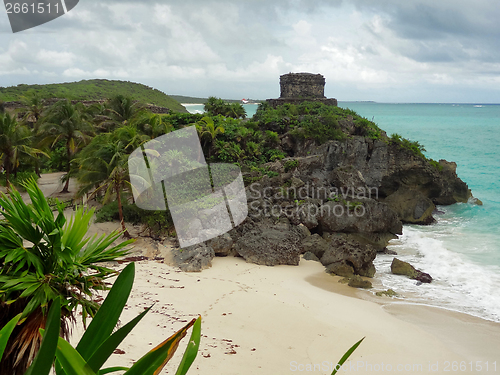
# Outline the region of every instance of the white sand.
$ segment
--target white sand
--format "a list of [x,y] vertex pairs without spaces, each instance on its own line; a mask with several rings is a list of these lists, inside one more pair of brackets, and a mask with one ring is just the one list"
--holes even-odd
[[[327,275],[320,263],[302,260],[299,267],[287,266],[268,267],[249,264],[240,258],[215,258],[212,268],[199,273],[185,273],[156,261],[136,262],[136,278],[128,306],[124,312],[122,322],[127,322],[148,306],[155,304],[153,309],[119,347],[125,354],[112,356],[107,365],[129,365],[200,313],[203,317],[200,352],[188,374],[277,374],[300,373],[331,374],[330,363],[335,364],[349,347],[361,338],[367,337],[352,356],[344,373],[370,374],[383,371],[390,372],[431,374],[452,372],[453,363],[465,365],[468,370],[460,373],[493,373],[492,362],[497,360],[500,367],[500,358],[493,358],[499,347],[500,325],[439,310],[425,309],[425,316],[420,307],[400,306],[385,309],[383,305],[353,297],[359,292],[337,282],[339,278]],[[174,373],[188,338],[186,337],[175,356],[162,373]],[[471,360],[482,361],[483,372],[469,370]],[[484,371],[485,361],[489,361],[489,371]],[[380,298],[385,302],[392,299]],[[396,314],[385,311],[392,309]]]
[[[418,305],[405,305],[388,298],[376,298],[338,283],[339,278],[327,275],[320,263],[302,260],[299,267],[288,266],[268,267],[248,264],[241,258],[214,258],[212,268],[199,273],[184,273],[163,263],[152,261],[137,262],[135,283],[128,305],[122,316],[122,323],[128,322],[146,307],[156,304],[153,309],[119,347],[126,354],[112,356],[107,365],[129,366],[144,354],[179,329],[192,318],[202,314],[202,340],[199,353],[189,373],[209,375],[257,374],[276,375],[293,373],[330,374],[334,365],[348,348],[362,337],[367,337],[352,356],[344,373],[370,374],[384,372],[430,374],[500,374],[500,325],[466,315]],[[46,196],[55,196],[64,200],[73,194],[60,194],[62,172],[43,176],[38,182]],[[135,244],[135,253],[151,258],[167,254],[169,247],[141,237]],[[103,223],[90,226],[89,235],[107,233],[120,228],[119,223]],[[188,340],[187,336],[172,360],[161,374],[174,373]],[[77,342],[83,327],[77,326],[72,342]],[[75,183],[71,180],[70,191],[76,191]],[[139,228],[128,227],[135,236]]]

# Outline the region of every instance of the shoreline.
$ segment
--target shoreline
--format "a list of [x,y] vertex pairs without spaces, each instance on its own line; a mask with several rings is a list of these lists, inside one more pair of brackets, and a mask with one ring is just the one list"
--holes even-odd
[[[326,274],[321,263],[301,259],[299,266],[280,266],[268,267],[247,263],[241,258],[228,257],[214,259],[212,267],[199,273],[186,273],[154,260],[136,262],[136,277],[133,290],[121,320],[123,325],[146,307],[156,303],[153,309],[119,347],[125,354],[112,356],[107,365],[129,365],[198,314],[202,315],[202,340],[198,355],[189,374],[281,374],[301,372],[325,374],[327,363],[336,363],[349,347],[362,338],[367,337],[347,363],[356,367],[358,373],[370,373],[377,366],[392,367],[395,372],[398,365],[413,366],[413,371],[421,373],[442,373],[446,362],[490,361],[490,365],[499,358],[489,358],[500,344],[500,323],[485,324],[478,318],[458,317],[447,311],[428,311],[423,315],[420,308],[405,306],[390,307],[393,302],[382,297],[379,303],[360,297],[364,293],[337,282],[338,277]],[[178,352],[162,373],[171,373],[175,369],[186,343],[182,342]],[[429,368],[438,363],[438,372]],[[492,373],[477,371],[467,373]],[[428,316],[432,322],[425,322]]]

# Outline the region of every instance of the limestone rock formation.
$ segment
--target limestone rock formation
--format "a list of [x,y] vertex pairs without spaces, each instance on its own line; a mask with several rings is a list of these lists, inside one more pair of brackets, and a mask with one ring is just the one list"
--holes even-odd
[[359,275],[355,275],[349,279],[348,285],[351,287],[367,289],[372,288],[372,284],[371,282],[367,280],[363,280]]
[[403,223],[420,224],[430,224],[436,221],[435,220],[432,215],[436,207],[432,201],[423,195],[420,191],[409,188],[402,187],[389,196],[383,201],[395,212],[396,212],[399,218]]
[[[301,251],[300,243],[304,235],[302,231],[297,227],[290,224],[286,218],[285,218],[274,224],[271,220],[265,219],[258,222],[248,220],[235,230],[240,234],[234,244],[234,248],[238,255],[242,256],[246,261],[257,264],[270,266],[279,265],[299,265]],[[232,233],[232,237],[236,236]]]
[[391,267],[391,271],[393,274],[400,275],[408,276],[409,278],[414,279],[420,282],[425,283],[432,283],[432,277],[428,274],[416,269],[410,264],[406,262],[400,260],[394,257]]
[[187,272],[200,272],[203,270],[211,267],[211,262],[215,255],[214,250],[210,247],[203,243],[180,249],[173,249],[172,259],[174,265],[179,267],[182,271]]
[[327,267],[327,270],[340,276],[348,276],[350,267],[356,274],[369,277],[373,277],[375,273],[375,268],[372,262],[375,258],[377,253],[376,248],[371,245],[361,243],[348,234],[342,233],[334,233],[329,238],[330,242],[329,247],[324,253],[320,260],[323,265]]

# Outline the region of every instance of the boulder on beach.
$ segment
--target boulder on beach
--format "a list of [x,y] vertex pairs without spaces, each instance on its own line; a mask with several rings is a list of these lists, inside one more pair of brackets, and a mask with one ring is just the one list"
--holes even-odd
[[357,288],[368,289],[372,288],[372,284],[371,282],[367,280],[363,280],[360,275],[355,275],[349,279],[348,286]]
[[421,282],[424,283],[431,283],[433,279],[430,275],[414,268],[412,265],[407,262],[402,261],[394,257],[391,267],[391,273],[398,275],[403,275]]

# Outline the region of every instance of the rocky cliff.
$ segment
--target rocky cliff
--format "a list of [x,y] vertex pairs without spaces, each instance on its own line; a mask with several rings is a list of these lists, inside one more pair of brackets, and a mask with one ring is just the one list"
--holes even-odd
[[[442,160],[437,163],[424,157],[417,142],[406,141],[398,136],[389,137],[374,124],[339,108],[329,109],[338,115],[320,114],[313,118],[317,125],[311,126],[311,115],[304,116],[290,105],[291,115],[284,114],[277,120],[265,120],[265,116],[258,113],[256,119],[262,132],[275,132],[279,140],[274,147],[287,157],[255,168],[244,168],[249,212],[247,220],[228,234],[231,246],[223,253],[241,256],[250,262],[271,266],[281,264],[297,265],[301,255],[307,253],[307,258],[319,260],[329,272],[344,276],[360,275],[372,277],[376,271],[372,262],[378,252],[384,251],[389,241],[402,233],[402,223],[430,224],[434,222],[433,213],[437,205],[447,205],[459,202],[467,202],[472,195],[466,184],[456,175],[456,164]],[[203,245],[209,247],[218,242],[212,240]],[[195,251],[198,245],[188,250]]]

